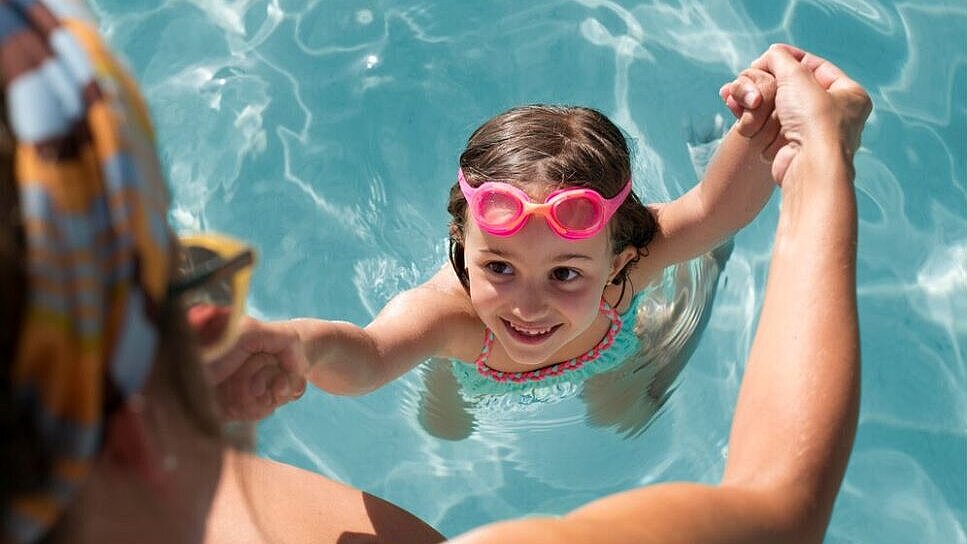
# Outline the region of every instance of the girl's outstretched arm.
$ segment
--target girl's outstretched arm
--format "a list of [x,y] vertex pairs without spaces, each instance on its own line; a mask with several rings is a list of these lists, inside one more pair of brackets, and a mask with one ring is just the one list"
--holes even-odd
[[215,387],[221,407],[229,419],[255,420],[263,418],[279,406],[301,396],[307,380],[327,392],[343,395],[357,395],[369,392],[400,376],[432,355],[450,356],[457,352],[460,340],[473,336],[479,327],[468,298],[448,265],[424,284],[395,296],[368,326],[363,327],[347,322],[316,319],[297,319],[267,323],[246,317],[235,345],[227,354],[207,365],[207,376]]
[[778,123],[773,115],[776,86],[774,77],[764,71],[750,68],[744,71],[732,82],[722,87],[719,93],[738,120],[727,133],[709,164],[700,183],[674,201],[650,206],[658,221],[658,233],[648,247],[647,257],[640,261],[634,272],[639,285],[665,267],[695,257],[712,249],[755,218],[772,194],[774,183],[770,174],[771,153],[770,146],[778,134]]
[[459,540],[465,543],[502,542],[570,542],[703,543],[821,542],[846,465],[856,428],[860,377],[855,281],[856,239],[856,205],[853,187],[852,155],[871,105],[864,90],[828,62],[787,46],[774,46],[755,63],[776,75],[779,86],[777,110],[787,144],[780,147],[772,171],[782,187],[781,211],[763,309],[739,394],[723,479],[718,486],[672,483],[630,491],[593,502],[561,518],[510,522],[480,529]]
[[331,393],[345,395],[365,394],[397,378],[431,356],[451,354],[450,344],[467,335],[464,329],[473,327],[473,313],[465,293],[445,277],[454,275],[448,265],[427,283],[394,296],[369,325],[362,327],[346,322],[311,319],[297,319],[289,322],[298,334],[308,362],[306,377],[316,386]]

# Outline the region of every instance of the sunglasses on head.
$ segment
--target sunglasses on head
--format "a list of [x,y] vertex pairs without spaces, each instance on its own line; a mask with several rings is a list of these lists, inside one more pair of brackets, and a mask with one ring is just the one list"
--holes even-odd
[[620,192],[608,200],[592,189],[574,187],[557,190],[548,195],[543,203],[536,203],[523,191],[505,182],[486,182],[473,189],[465,179],[461,168],[458,172],[458,179],[461,190],[468,203],[470,214],[480,229],[492,235],[504,237],[513,235],[524,227],[531,215],[542,215],[546,220],[548,225],[558,236],[570,240],[586,239],[594,236],[600,232],[631,192],[632,182],[630,178]]
[[181,298],[187,309],[188,320],[198,339],[204,361],[212,360],[224,354],[234,341],[239,322],[244,312],[245,301],[248,293],[252,267],[255,262],[255,251],[245,243],[227,236],[210,233],[179,236],[181,248],[176,278],[169,290],[169,295]]

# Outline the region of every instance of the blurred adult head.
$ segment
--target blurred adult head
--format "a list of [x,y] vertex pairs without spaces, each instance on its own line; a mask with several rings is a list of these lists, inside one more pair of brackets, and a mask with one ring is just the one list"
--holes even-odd
[[52,534],[105,457],[138,469],[145,478],[163,486],[165,478],[155,467],[173,469],[178,457],[161,442],[171,429],[186,425],[203,436],[218,437],[218,425],[177,300],[169,296],[178,246],[165,220],[168,201],[156,155],[147,111],[132,81],[100,41],[80,6],[65,2],[11,2],[0,5],[0,76],[3,115],[0,130],[0,300],[0,360],[4,370],[0,374],[0,461],[5,476],[0,487],[4,516],[4,539],[31,543]]

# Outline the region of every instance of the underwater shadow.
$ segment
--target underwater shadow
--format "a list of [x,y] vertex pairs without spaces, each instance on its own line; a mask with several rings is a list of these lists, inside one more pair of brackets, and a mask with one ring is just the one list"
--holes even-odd
[[685,263],[675,265],[666,270],[662,281],[639,306],[635,329],[641,345],[638,352],[617,369],[588,378],[581,395],[587,407],[586,422],[596,427],[611,427],[619,434],[627,438],[637,437],[653,423],[677,385],[676,381],[694,352],[707,324],[717,289],[718,278],[734,247],[734,243],[730,240],[714,250]]

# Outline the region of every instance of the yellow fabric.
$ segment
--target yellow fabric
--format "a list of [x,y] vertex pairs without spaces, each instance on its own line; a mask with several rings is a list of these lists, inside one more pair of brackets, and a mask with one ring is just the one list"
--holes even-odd
[[35,542],[55,523],[75,488],[89,473],[91,459],[99,452],[105,407],[140,389],[149,372],[158,338],[157,319],[171,280],[173,239],[165,220],[168,199],[158,162],[147,109],[132,79],[110,53],[88,21],[59,19],[55,9],[66,1],[15,0],[0,3],[0,46],[5,62],[0,64],[0,80],[6,100],[8,123],[16,140],[14,174],[19,192],[26,245],[28,290],[18,354],[8,369],[19,409],[34,414],[40,433],[55,461],[48,483],[28,496],[18,497],[5,514],[4,532],[15,542]]

